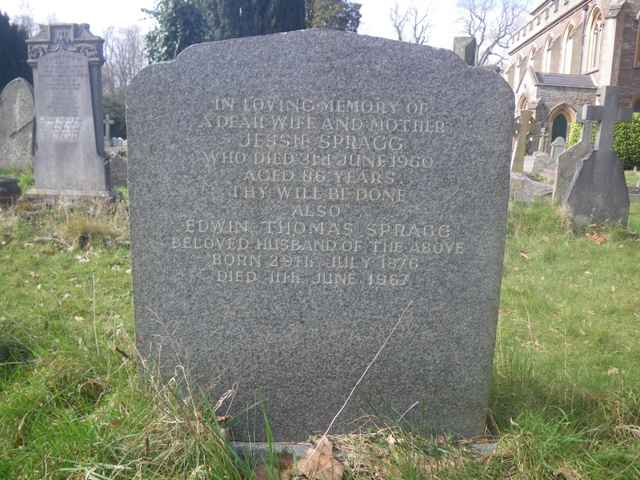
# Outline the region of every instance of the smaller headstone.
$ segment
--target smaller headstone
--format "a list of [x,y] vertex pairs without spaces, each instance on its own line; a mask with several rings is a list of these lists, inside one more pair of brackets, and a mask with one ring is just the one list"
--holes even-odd
[[563,153],[560,154],[556,163],[556,168],[554,184],[553,203],[563,203],[566,199],[572,181],[580,161],[588,159],[593,152],[594,146],[592,141],[594,124],[592,121],[585,121],[580,118],[579,122],[583,124],[582,135],[580,142],[576,144]]
[[104,158],[104,138],[102,128],[103,117],[101,69],[104,62],[103,49],[103,40],[90,32],[88,24],[57,24],[42,26],[40,33],[27,41],[29,62],[34,72],[36,137],[33,164],[35,185],[27,194],[32,198],[72,200],[83,198],[111,198],[108,166]]
[[511,172],[511,189],[510,196],[511,200],[528,203],[532,203],[551,196],[553,189],[549,184],[531,179],[530,177],[525,174],[515,172]]
[[616,122],[629,120],[632,113],[621,109],[619,100],[621,91],[620,87],[603,87],[600,94],[602,106],[585,106],[583,119],[600,122],[600,127],[594,151],[589,158],[581,161],[572,182],[565,203],[567,211],[575,226],[579,227],[591,224],[616,224],[627,225],[629,213],[629,195],[622,163],[618,158],[613,148],[613,141]]
[[515,143],[511,165],[511,171],[521,173],[524,171],[524,159],[526,155],[529,141],[529,137],[533,124],[533,112],[529,110],[523,110],[517,121],[515,136]]
[[566,151],[566,140],[562,137],[558,137],[552,142],[551,149],[551,157],[555,162],[560,155]]
[[113,146],[111,134],[111,126],[115,124],[115,121],[111,118],[109,114],[106,114],[104,120],[105,137],[104,143],[105,141],[105,146]]
[[33,147],[33,124],[34,110],[33,91],[29,82],[22,78],[16,78],[7,84],[0,94],[0,168],[21,169],[30,167]]
[[476,62],[477,43],[475,37],[454,37],[454,51],[467,65],[474,66]]
[[546,152],[547,140],[547,131],[546,127],[541,127],[538,142],[538,151],[542,152]]

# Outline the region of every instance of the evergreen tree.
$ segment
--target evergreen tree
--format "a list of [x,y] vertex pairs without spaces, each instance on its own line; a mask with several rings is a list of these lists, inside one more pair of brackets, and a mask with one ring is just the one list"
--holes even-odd
[[22,77],[32,82],[32,73],[31,69],[27,63],[27,49],[26,40],[28,35],[27,32],[15,25],[11,24],[8,15],[4,14],[0,11],[0,90],[2,90],[6,84],[17,77]]
[[146,44],[149,57],[152,61],[170,60],[186,47],[199,42],[258,35],[302,29],[305,24],[305,0],[158,0],[155,10],[147,11],[158,23],[155,29],[147,35]]
[[306,0],[307,14],[307,26],[317,28],[325,28],[341,30],[357,33],[361,17],[360,9],[361,5],[348,0]]

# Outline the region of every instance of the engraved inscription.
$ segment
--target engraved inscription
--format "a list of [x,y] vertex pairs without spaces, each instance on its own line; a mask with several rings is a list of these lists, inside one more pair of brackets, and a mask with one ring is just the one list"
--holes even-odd
[[[199,251],[206,255],[213,280],[222,283],[267,284],[399,289],[411,285],[415,273],[435,257],[465,254],[465,243],[458,240],[460,227],[444,222],[430,224],[390,221],[394,216],[384,215],[386,222],[370,223],[357,221],[359,209],[386,209],[399,213],[416,201],[416,172],[427,176],[439,160],[428,153],[417,155],[409,143],[416,137],[428,139],[446,135],[457,127],[449,121],[434,117],[427,102],[344,99],[249,98],[213,98],[200,124],[201,134],[211,137],[211,147],[188,159],[198,163],[205,175],[228,175],[225,182],[202,183],[201,191],[252,209],[257,202],[276,206],[288,214],[256,221],[237,218],[187,218],[169,240],[171,248]],[[234,138],[233,144],[216,145],[216,138]],[[434,192],[434,202],[446,202]]]

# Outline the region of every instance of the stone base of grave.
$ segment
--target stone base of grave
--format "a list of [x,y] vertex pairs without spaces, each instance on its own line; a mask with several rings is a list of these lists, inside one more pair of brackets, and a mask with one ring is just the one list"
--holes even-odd
[[524,174],[512,173],[511,174],[511,187],[510,196],[511,200],[528,203],[532,203],[544,199],[550,199],[553,192],[553,187],[549,184],[536,181]]
[[[270,446],[268,443],[258,442],[254,443],[250,442],[233,442],[232,446],[238,455],[244,458],[253,459],[259,462],[265,460],[270,453],[278,455],[287,454],[291,456],[294,461],[302,458],[315,446],[310,443],[299,443],[273,442]],[[486,443],[472,443],[468,444],[468,448],[476,454],[483,456],[489,456],[494,454],[497,449],[497,443],[491,442]]]
[[58,204],[75,204],[87,202],[104,201],[113,201],[115,197],[113,193],[107,190],[93,192],[73,190],[56,190],[32,188],[26,192],[22,199],[29,202],[35,203]]

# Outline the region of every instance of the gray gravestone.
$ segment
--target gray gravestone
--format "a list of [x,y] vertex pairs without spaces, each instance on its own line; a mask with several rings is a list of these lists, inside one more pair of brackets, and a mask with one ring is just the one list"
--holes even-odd
[[36,105],[36,142],[33,166],[34,170],[35,187],[28,192],[30,196],[77,197],[109,197],[109,173],[104,160],[101,67],[104,62],[102,54],[102,39],[91,34],[88,25],[62,24],[42,27],[40,34],[29,40],[29,62],[33,69]]
[[623,165],[613,149],[613,139],[616,122],[630,118],[630,112],[625,112],[620,106],[620,87],[605,87],[600,90],[601,106],[585,106],[582,119],[601,123],[594,151],[589,158],[580,161],[572,181],[564,204],[573,223],[578,227],[593,224],[627,224],[629,213],[629,194],[625,178]]
[[580,142],[570,148],[565,152],[560,154],[556,163],[556,173],[554,182],[553,203],[563,203],[568,195],[570,186],[578,166],[580,162],[588,159],[593,152],[592,132],[594,127],[594,122],[580,119],[580,123],[583,125],[582,134]]
[[233,429],[236,439],[265,439],[258,422],[264,404],[277,440],[300,441],[325,429],[404,311],[388,344],[334,426],[337,433],[356,429],[364,414],[395,421],[402,415],[418,429],[473,436],[483,433],[491,376],[509,189],[509,167],[514,101],[510,88],[495,72],[467,67],[453,52],[334,31],[310,30],[202,44],[183,51],[174,62],[150,66],[137,76],[128,90],[129,174],[136,324],[140,352],[151,360],[159,359],[165,374],[173,374],[178,363],[186,366],[190,379],[216,399],[234,384],[239,388],[231,413],[240,416]]
[[454,51],[467,65],[474,66],[476,62],[477,48],[477,43],[475,37],[454,37]]
[[528,110],[523,110],[520,115],[517,121],[515,135],[516,136],[511,163],[511,171],[521,173],[524,171],[524,161],[526,154],[532,128],[534,120],[532,111]]
[[7,84],[0,94],[0,168],[23,169],[31,166],[31,162],[33,143],[33,121],[34,111],[32,87],[28,81],[22,78],[16,78]]

